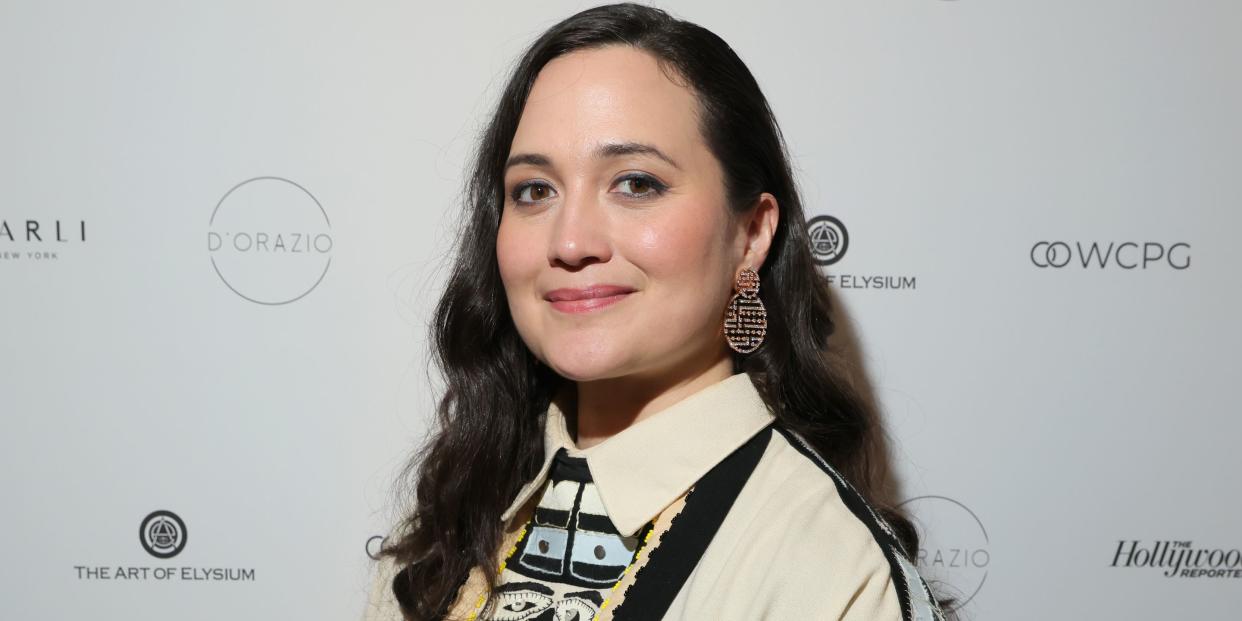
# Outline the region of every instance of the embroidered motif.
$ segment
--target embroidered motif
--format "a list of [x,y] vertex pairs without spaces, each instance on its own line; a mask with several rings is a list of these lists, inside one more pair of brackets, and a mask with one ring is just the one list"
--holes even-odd
[[478,601],[471,621],[522,621],[543,616],[551,609],[557,621],[586,621],[595,618],[607,605],[617,586],[640,556],[650,538],[654,522],[650,522],[631,537],[618,534],[606,513],[584,458],[572,457],[562,448],[554,457],[548,480],[531,517],[501,564],[501,581],[491,602]]

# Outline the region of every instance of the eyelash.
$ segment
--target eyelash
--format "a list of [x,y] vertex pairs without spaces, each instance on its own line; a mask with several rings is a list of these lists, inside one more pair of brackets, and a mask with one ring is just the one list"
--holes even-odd
[[[641,200],[663,195],[668,187],[649,175],[636,173],[623,176],[618,182],[631,181],[642,181],[650,187],[649,191],[641,195],[627,197],[635,200]],[[527,188],[539,186],[550,187],[545,183],[535,181],[521,182],[513,188],[510,198],[517,204],[534,204],[541,201],[523,201],[519,198]]]

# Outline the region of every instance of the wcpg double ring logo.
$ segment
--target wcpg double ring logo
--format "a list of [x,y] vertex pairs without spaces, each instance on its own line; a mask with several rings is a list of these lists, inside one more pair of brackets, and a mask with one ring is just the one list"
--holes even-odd
[[823,266],[834,264],[843,258],[849,244],[849,235],[843,223],[837,218],[827,215],[819,215],[807,221],[807,232],[813,256],[816,264]]
[[139,535],[142,546],[148,553],[157,558],[165,559],[173,557],[180,553],[186,545],[188,534],[184,521],[173,512],[165,510],[157,510],[147,515],[141,522]]
[[1156,242],[1092,242],[1038,241],[1030,248],[1029,257],[1035,267],[1043,269],[1084,268],[1100,268],[1117,267],[1127,270],[1139,269],[1143,270],[1165,266],[1177,270],[1189,269],[1191,260],[1189,243],[1181,242],[1167,244]]

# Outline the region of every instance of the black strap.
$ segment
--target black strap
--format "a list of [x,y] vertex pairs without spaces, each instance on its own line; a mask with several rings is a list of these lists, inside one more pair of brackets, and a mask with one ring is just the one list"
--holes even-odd
[[687,494],[685,504],[640,569],[613,616],[616,621],[650,621],[662,618],[710,543],[760,459],[771,438],[773,427],[770,423],[701,478]]

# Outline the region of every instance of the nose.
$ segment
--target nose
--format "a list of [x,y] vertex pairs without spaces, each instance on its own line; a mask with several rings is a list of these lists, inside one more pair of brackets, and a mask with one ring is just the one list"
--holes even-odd
[[593,262],[605,262],[610,259],[612,244],[605,205],[590,190],[570,192],[562,202],[553,219],[548,251],[549,263],[554,266],[559,265],[570,268],[578,268]]

